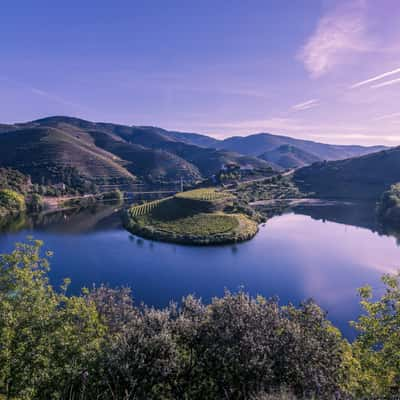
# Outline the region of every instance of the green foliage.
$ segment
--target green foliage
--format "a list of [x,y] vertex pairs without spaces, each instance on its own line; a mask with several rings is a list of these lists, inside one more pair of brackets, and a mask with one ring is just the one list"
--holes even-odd
[[8,168],[0,168],[0,189],[10,189],[19,193],[25,193],[28,189],[30,185],[30,179],[25,175],[18,171]]
[[400,182],[391,186],[389,190],[385,191],[382,195],[377,207],[377,214],[381,222],[386,225],[396,227],[400,226]]
[[[149,308],[137,309],[123,296],[117,297],[117,303],[112,301],[116,296],[115,291],[101,288],[99,294],[93,294],[102,316],[114,329],[117,325],[120,335],[114,335],[105,348],[99,360],[98,370],[106,372],[88,388],[94,398],[105,399],[111,398],[154,399],[170,400],[175,399],[208,400],[233,399],[243,400],[252,398],[263,392],[267,394],[285,389],[301,398],[315,395],[322,399],[332,398],[333,394],[339,392],[342,378],[339,369],[342,358],[342,340],[339,333],[327,321],[323,312],[313,303],[306,303],[297,309],[292,306],[281,308],[275,300],[267,300],[261,297],[253,298],[243,292],[233,294],[228,292],[221,298],[215,298],[210,305],[204,305],[200,300],[190,296],[184,299],[180,307],[173,305],[164,310],[156,310]],[[112,312],[104,304],[115,304]]]
[[224,214],[218,214],[197,214],[183,218],[171,220],[168,219],[162,220],[155,219],[144,216],[138,218],[139,223],[146,225],[150,225],[155,228],[163,231],[172,232],[179,235],[192,235],[205,236],[228,232],[238,227],[239,222],[235,216]]
[[272,200],[294,198],[300,198],[305,196],[299,190],[293,182],[290,177],[282,177],[281,174],[273,177],[258,181],[240,185],[235,191],[235,194],[240,201],[248,203],[263,200]]
[[10,213],[19,213],[25,211],[26,205],[24,196],[12,190],[8,189],[0,190],[0,215]]
[[28,206],[29,211],[34,212],[38,212],[42,211],[44,205],[43,201],[42,196],[36,193],[33,193],[29,199]]
[[256,223],[239,214],[229,214],[217,210],[226,206],[226,201],[232,199],[231,195],[211,189],[199,189],[191,191],[184,192],[174,196],[132,207],[128,212],[125,225],[131,232],[154,239],[181,243],[204,244],[227,243],[241,241],[249,239],[257,233],[258,228]]
[[356,368],[352,370],[357,384],[353,386],[354,396],[359,397],[371,397],[388,398],[400,394],[400,274],[392,275],[383,275],[382,280],[385,286],[385,291],[380,298],[374,300],[372,296],[372,288],[367,286],[360,289],[361,304],[365,313],[359,317],[358,321],[353,323],[355,327],[360,333],[353,345],[354,356],[357,361]]
[[49,267],[47,259],[40,256],[42,243],[34,240],[29,244],[18,244],[15,250],[10,254],[3,255],[0,260],[0,394],[13,399],[66,399],[68,391],[73,390],[76,382],[80,382],[89,364],[99,349],[103,328],[99,321],[95,307],[83,297],[66,297],[67,280],[59,293],[50,286],[47,276]]

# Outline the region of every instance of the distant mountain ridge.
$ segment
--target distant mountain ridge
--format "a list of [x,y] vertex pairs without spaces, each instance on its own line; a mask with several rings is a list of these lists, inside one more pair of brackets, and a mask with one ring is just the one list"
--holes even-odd
[[313,155],[322,160],[334,160],[355,157],[386,149],[388,147],[382,146],[370,146],[348,145],[335,145],[322,143],[306,140],[297,139],[285,136],[275,135],[267,133],[261,133],[243,137],[231,137],[223,140],[218,143],[217,148],[223,148],[232,151],[239,151],[243,154],[257,156],[261,154],[275,149],[283,145],[290,145]]

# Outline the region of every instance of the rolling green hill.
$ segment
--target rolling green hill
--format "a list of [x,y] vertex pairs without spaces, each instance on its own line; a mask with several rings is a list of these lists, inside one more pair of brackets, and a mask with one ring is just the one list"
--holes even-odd
[[294,181],[303,192],[313,192],[318,197],[375,200],[379,199],[383,192],[389,189],[391,185],[400,182],[400,147],[391,149],[367,155],[360,157],[337,161],[325,162],[320,162],[297,170],[294,174]]

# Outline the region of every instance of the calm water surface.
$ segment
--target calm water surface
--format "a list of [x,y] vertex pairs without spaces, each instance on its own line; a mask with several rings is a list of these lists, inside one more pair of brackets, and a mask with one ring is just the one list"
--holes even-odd
[[400,264],[400,250],[394,237],[380,235],[374,232],[374,225],[367,208],[364,215],[360,207],[341,205],[342,206],[306,207],[271,219],[260,230],[259,234],[251,241],[233,246],[207,247],[197,247],[160,243],[133,237],[121,227],[119,211],[111,206],[100,206],[93,210],[55,214],[40,218],[35,221],[16,221],[5,227],[0,235],[0,253],[11,250],[15,242],[25,240],[28,234],[45,241],[45,247],[55,252],[52,262],[51,279],[54,284],[60,284],[64,276],[72,279],[72,291],[76,293],[83,286],[104,283],[114,286],[124,285],[132,287],[136,301],[143,301],[149,305],[166,306],[170,300],[178,300],[190,293],[194,293],[208,302],[212,296],[222,296],[224,288],[235,290],[242,286],[253,295],[279,296],[281,304],[289,302],[299,303],[302,299],[313,298],[328,312],[328,316],[351,339],[352,333],[347,321],[355,318],[359,312],[356,288],[368,283],[379,290],[383,287],[378,279],[382,273],[395,271]]

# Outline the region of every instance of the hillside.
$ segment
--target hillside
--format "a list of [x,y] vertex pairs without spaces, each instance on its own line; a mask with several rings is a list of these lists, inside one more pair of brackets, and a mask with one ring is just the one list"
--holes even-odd
[[55,116],[24,123],[0,125],[0,167],[13,168],[31,176],[34,183],[52,184],[61,182],[75,186],[78,181],[81,187],[87,187],[116,185],[126,187],[137,181],[155,183],[180,181],[181,177],[186,181],[192,182],[215,175],[225,166],[232,163],[249,170],[265,170],[274,167],[281,169],[291,168],[309,164],[319,159],[333,159],[350,157],[378,150],[381,147],[338,146],[299,140],[287,137],[263,134],[219,140],[200,134],[169,131],[155,127],[130,126],[101,122],[93,122],[71,117]]
[[0,135],[0,165],[4,167],[11,167],[31,176],[33,182],[42,183],[54,183],[63,182],[68,184],[78,180],[86,180],[88,184],[121,183],[135,182],[135,176],[124,168],[121,161],[115,156],[95,146],[90,142],[90,138],[82,138],[62,130],[48,127],[35,127],[27,128],[23,127]]
[[333,160],[342,159],[359,156],[378,151],[383,150],[385,146],[373,146],[369,147],[348,145],[334,145],[321,143],[305,140],[296,139],[285,136],[274,135],[267,133],[262,133],[241,137],[231,137],[219,142],[216,148],[239,152],[245,154],[256,156],[275,149],[283,145],[290,145],[313,155],[322,160]]
[[56,183],[61,182],[73,185],[77,181],[84,182],[87,187],[94,185],[129,185],[138,180],[149,182],[168,182],[181,180],[192,181],[207,177],[219,171],[225,163],[235,162],[240,165],[249,165],[253,168],[268,168],[269,164],[256,158],[190,144],[186,141],[180,142],[178,133],[170,133],[160,128],[142,127],[132,127],[108,123],[97,123],[69,117],[50,117],[26,123],[0,126],[0,166],[14,168],[32,177],[33,182],[42,183]]
[[378,200],[384,191],[389,189],[391,185],[400,182],[400,147],[395,148],[371,154],[360,157],[337,161],[325,162],[320,162],[297,170],[294,175],[294,180],[299,187],[304,192],[314,192],[317,197],[332,198],[345,198]]
[[313,154],[291,145],[282,145],[274,149],[266,152],[265,152],[258,156],[260,158],[266,161],[278,166],[283,169],[287,169],[296,168],[311,164],[318,161],[321,161],[321,159]]

